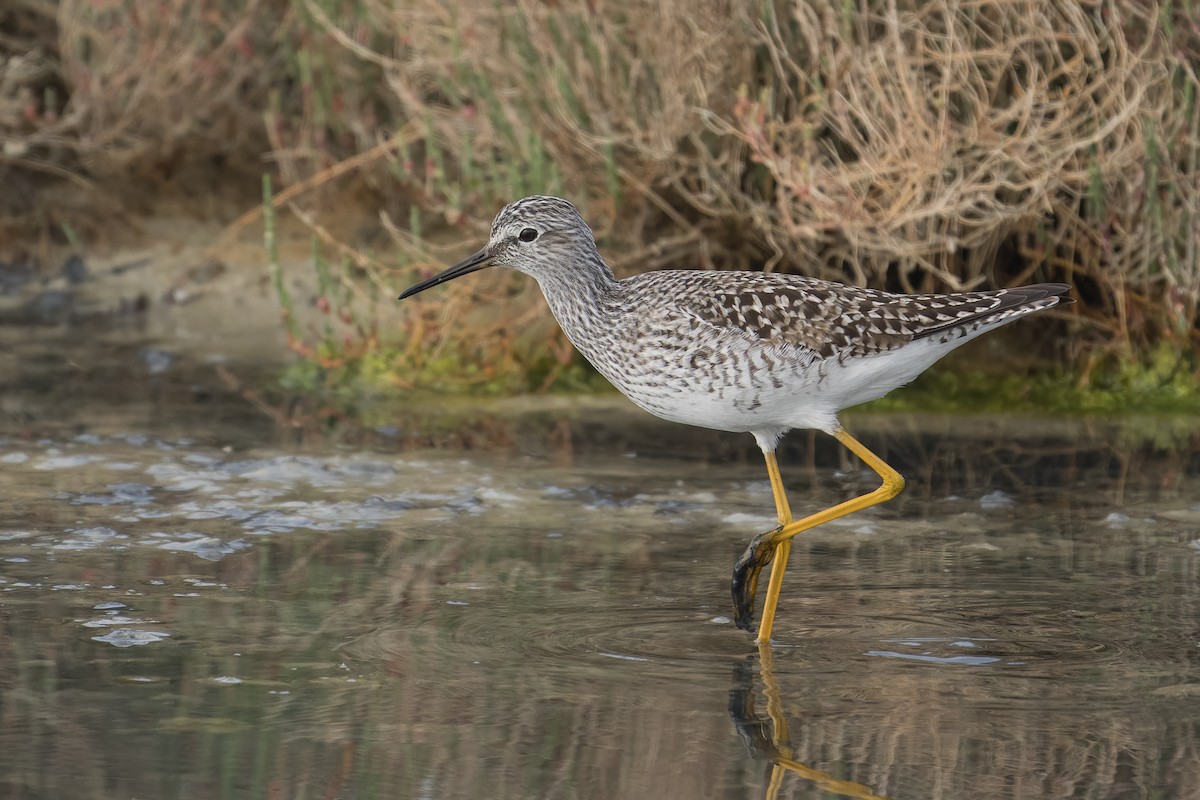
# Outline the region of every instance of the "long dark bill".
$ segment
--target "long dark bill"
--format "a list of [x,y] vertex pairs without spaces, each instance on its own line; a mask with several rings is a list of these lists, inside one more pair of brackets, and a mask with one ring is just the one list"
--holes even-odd
[[402,293],[397,299],[401,300],[453,279],[490,266],[489,255],[486,250],[480,250],[471,256],[429,279],[413,286]]

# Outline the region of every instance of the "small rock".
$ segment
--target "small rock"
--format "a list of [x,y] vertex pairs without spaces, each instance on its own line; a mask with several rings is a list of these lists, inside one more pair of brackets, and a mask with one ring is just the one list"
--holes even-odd
[[148,370],[151,375],[159,375],[167,371],[175,361],[175,357],[171,354],[164,351],[151,348],[145,348],[138,354],[146,365]]
[[997,490],[981,497],[979,502],[982,509],[998,509],[1010,507],[1015,503],[1014,499],[1003,491]]
[[90,277],[89,272],[82,257],[76,254],[72,254],[66,261],[61,268],[61,274],[69,283],[74,284],[82,283]]

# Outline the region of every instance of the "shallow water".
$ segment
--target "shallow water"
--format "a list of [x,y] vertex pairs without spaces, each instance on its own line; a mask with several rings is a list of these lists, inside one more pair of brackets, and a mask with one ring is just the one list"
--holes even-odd
[[[728,580],[731,564],[753,534],[772,524],[770,491],[749,437],[683,433],[608,402],[565,402],[515,420],[507,411],[472,422],[492,444],[483,450],[430,449],[420,426],[403,422],[345,443],[300,442],[224,401],[164,390],[146,404],[38,415],[37,403],[7,420],[0,448],[0,487],[7,502],[0,533],[0,797],[689,798],[699,797],[1112,798],[1200,796],[1200,473],[1191,421],[1090,422],[858,418],[849,424],[910,477],[900,499],[797,540],[770,651],[761,652],[729,622]],[[825,440],[798,435],[783,454],[794,509],[811,511],[873,488],[872,481]]]

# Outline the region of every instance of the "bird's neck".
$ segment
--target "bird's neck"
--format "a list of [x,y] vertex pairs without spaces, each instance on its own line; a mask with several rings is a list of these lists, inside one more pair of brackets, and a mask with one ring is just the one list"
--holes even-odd
[[611,269],[597,252],[591,252],[568,268],[554,270],[548,274],[539,276],[539,284],[553,314],[568,336],[578,344],[577,334],[581,334],[598,324],[603,324],[602,317],[612,295],[617,291],[618,283]]

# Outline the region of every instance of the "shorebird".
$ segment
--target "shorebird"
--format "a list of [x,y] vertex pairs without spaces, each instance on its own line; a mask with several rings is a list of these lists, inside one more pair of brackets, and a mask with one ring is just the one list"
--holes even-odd
[[[946,354],[975,337],[1025,315],[1069,301],[1067,285],[1047,283],[1000,290],[941,294],[896,294],[793,275],[742,271],[661,270],[617,280],[598,250],[592,230],[571,202],[552,196],[530,196],[507,205],[494,220],[487,246],[454,266],[404,291],[400,300],[489,266],[511,267],[536,279],[556,320],[576,348],[633,403],[652,414],[674,422],[753,435],[764,456],[779,526],[755,537],[735,565],[731,585],[737,627],[751,631],[760,571],[773,563],[755,640],[761,645],[769,643],[792,539],[804,530],[894,498],[904,487],[903,476],[853,437],[838,422],[839,411],[879,398],[907,383]],[[774,452],[783,433],[795,428],[816,429],[833,436],[880,476],[881,485],[875,490],[798,520],[793,517]]]

